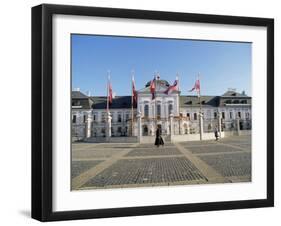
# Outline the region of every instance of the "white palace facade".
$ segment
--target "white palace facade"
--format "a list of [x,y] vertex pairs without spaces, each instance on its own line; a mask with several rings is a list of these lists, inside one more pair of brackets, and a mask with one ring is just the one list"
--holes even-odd
[[137,105],[132,107],[131,100],[131,96],[119,96],[115,97],[109,109],[110,115],[107,114],[107,96],[89,96],[77,90],[72,92],[72,141],[80,140],[93,141],[115,140],[132,141],[142,141],[155,136],[156,127],[160,126],[164,138],[174,140],[192,140],[213,138],[213,132],[216,127],[221,134],[227,133],[232,134],[238,134],[244,131],[251,132],[251,97],[247,96],[244,92],[238,93],[234,89],[230,89],[220,96],[201,96],[200,99],[195,95],[180,95],[180,91],[173,91],[168,95],[163,92],[170,86],[167,81],[158,79],[156,82],[156,93],[154,101],[150,92],[150,82],[147,83],[144,88],[137,91]]

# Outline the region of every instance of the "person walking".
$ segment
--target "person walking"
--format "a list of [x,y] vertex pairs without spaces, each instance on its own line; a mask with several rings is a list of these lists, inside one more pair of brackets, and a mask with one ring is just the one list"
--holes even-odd
[[161,135],[161,131],[160,126],[158,126],[156,132],[155,144],[158,148],[160,145],[164,146],[164,142]]
[[216,140],[217,142],[218,140],[219,134],[218,133],[218,129],[216,125],[214,132]]

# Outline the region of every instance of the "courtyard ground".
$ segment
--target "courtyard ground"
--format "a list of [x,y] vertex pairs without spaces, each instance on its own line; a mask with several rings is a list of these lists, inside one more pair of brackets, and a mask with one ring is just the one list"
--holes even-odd
[[72,186],[72,190],[106,188],[114,188],[148,186],[161,186],[187,184],[222,183],[245,182],[251,181],[251,136],[234,136],[215,141],[193,141],[177,143],[165,143],[165,146],[157,148],[153,144],[105,143],[72,143],[72,164],[71,168]]

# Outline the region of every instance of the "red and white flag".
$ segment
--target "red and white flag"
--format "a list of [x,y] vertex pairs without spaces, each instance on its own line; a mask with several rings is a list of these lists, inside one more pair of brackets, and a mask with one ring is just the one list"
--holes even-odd
[[113,93],[112,86],[109,80],[108,89],[108,98],[109,104],[112,104],[113,97]]
[[150,83],[150,91],[152,95],[152,100],[156,99],[155,98],[156,86],[156,79],[154,76],[154,78]]
[[178,78],[175,79],[177,80],[175,80],[173,85],[170,86],[163,92],[168,95],[170,93],[175,90],[176,91],[178,91]]
[[110,80],[110,75],[108,75],[107,91],[107,111],[109,111],[109,105],[111,105],[114,97],[115,95],[113,92],[112,86]]
[[200,95],[200,82],[199,78],[198,78],[195,83],[194,87],[190,90],[188,91],[191,92],[195,90],[197,92],[198,98]]
[[135,106],[137,103],[137,92],[135,87],[135,83],[134,76],[132,76],[132,95],[133,105]]

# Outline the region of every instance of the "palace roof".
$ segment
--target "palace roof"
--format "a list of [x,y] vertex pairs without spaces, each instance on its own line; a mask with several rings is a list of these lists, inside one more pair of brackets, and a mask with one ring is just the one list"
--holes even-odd
[[[238,93],[235,91],[228,91],[220,96],[210,96],[206,95],[204,96],[200,96],[200,100],[197,95],[185,95],[187,96],[179,95],[179,103],[180,107],[200,107],[200,101],[202,107],[212,107],[235,106],[240,106],[238,107],[247,106],[251,106],[251,98],[244,93]],[[73,108],[82,109],[106,109],[107,105],[107,96],[88,96],[79,91],[72,91],[72,104]],[[131,109],[131,96],[117,96],[112,100],[112,104],[110,105],[110,109]],[[140,92],[143,93],[143,90]]]
[[[115,96],[117,97],[113,98],[112,103],[110,106],[110,109],[118,109],[127,108],[131,108],[131,96]],[[92,109],[106,109],[107,105],[107,97],[105,96],[91,96],[91,98],[93,101]]]

